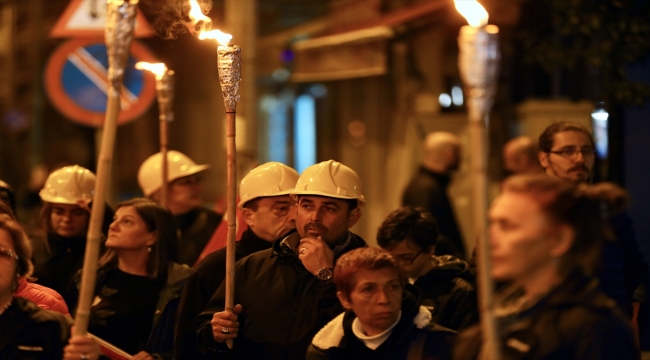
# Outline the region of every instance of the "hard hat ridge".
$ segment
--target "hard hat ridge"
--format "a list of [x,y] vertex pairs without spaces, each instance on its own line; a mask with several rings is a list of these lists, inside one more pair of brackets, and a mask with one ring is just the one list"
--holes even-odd
[[49,175],[42,190],[38,193],[42,200],[50,203],[71,204],[76,204],[81,200],[88,200],[92,201],[93,197],[96,178],[94,174],[88,170],[78,165],[64,167],[53,172]]
[[[145,196],[149,197],[162,187],[162,154],[159,152],[152,155],[143,162],[138,171],[138,183]],[[171,181],[184,177],[196,174],[209,168],[209,165],[197,165],[194,161],[184,154],[178,151],[172,150],[167,151],[168,171],[168,180]]]
[[240,200],[238,207],[242,208],[246,202],[262,197],[267,197],[284,195],[288,195],[293,191],[299,175],[294,169],[284,164],[277,162],[268,162],[251,170],[241,181],[239,190]]

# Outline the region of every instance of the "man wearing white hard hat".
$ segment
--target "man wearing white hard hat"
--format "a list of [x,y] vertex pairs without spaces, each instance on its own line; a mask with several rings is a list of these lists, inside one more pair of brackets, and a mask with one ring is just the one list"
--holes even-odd
[[[34,270],[33,275],[36,279],[36,283],[51,288],[65,296],[68,291],[73,284],[73,279],[77,271],[82,268],[86,245],[86,239],[90,216],[90,208],[95,186],[95,174],[79,165],[74,165],[61,168],[51,173],[39,195],[44,203],[40,215],[40,223],[42,232],[32,237]],[[106,234],[113,216],[113,210],[106,206],[103,222],[102,233]]]
[[[295,211],[294,202],[289,195],[294,189],[299,176],[293,168],[277,162],[270,162],[261,165],[250,171],[241,181],[239,189],[240,201],[238,205],[242,212],[248,227],[235,246],[235,261],[253,253],[271,248],[273,241],[295,230]],[[175,354],[177,359],[194,359],[199,358],[196,347],[196,317],[202,312],[210,298],[225,278],[226,249],[225,247],[208,255],[195,266],[186,284],[181,299],[175,339]]]
[[[368,246],[365,241],[348,230],[361,218],[361,209],[365,204],[360,177],[351,169],[333,159],[308,167],[301,175],[291,195],[296,202],[296,231],[275,241],[272,248],[251,255],[237,262],[235,278],[235,307],[232,313],[224,311],[225,295],[225,283],[221,285],[199,317],[198,340],[201,353],[214,355],[231,351],[234,359],[304,359],[307,348],[316,332],[343,311],[332,280],[333,268],[336,259],[343,254],[356,248]],[[229,350],[225,343],[226,339],[234,339],[234,350]]]
[[[169,183],[167,191],[167,207],[176,218],[182,236],[176,247],[178,251],[171,260],[182,264],[193,265],[221,221],[222,216],[209,209],[202,206],[202,186],[199,174],[208,169],[210,165],[199,165],[181,152],[171,150],[167,152],[168,166],[168,177]],[[140,167],[138,174],[138,182],[145,196],[159,202],[162,185],[162,153],[156,153],[144,161]]]

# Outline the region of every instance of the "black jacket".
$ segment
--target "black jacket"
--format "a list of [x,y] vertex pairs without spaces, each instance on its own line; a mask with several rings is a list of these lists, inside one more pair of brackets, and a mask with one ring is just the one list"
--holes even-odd
[[175,216],[181,235],[170,254],[174,254],[170,260],[181,264],[185,264],[193,267],[195,263],[221,221],[222,216],[211,210],[203,207],[199,207],[187,213]]
[[422,293],[422,305],[428,308],[433,316],[433,322],[456,331],[459,331],[479,322],[477,296],[474,276],[470,270],[468,264],[464,261],[452,256],[447,255],[432,258],[436,266],[426,274],[417,279],[414,284]]
[[[211,299],[205,310],[198,318],[198,338],[201,353],[209,353],[212,358],[258,359],[303,359],[307,349],[315,333],[343,310],[336,295],[336,288],[331,280],[321,281],[305,269],[294,250],[298,245],[300,238],[297,232],[276,241],[271,249],[258,252],[242,259],[236,263],[235,288],[235,304],[243,305],[243,310],[239,317],[240,326],[238,336],[234,342],[234,351],[228,351],[227,346],[214,342],[210,321],[215,312],[224,311],[225,287],[223,283]],[[335,257],[353,249],[367,246],[364,240],[350,232],[350,236],[341,252],[335,249]]]
[[401,309],[402,314],[400,319],[385,342],[373,351],[355,336],[352,330],[352,324],[356,316],[353,311],[347,311],[337,317],[325,326],[315,337],[307,352],[306,360],[349,360],[364,359],[383,360],[404,360],[408,359],[437,360],[451,359],[452,342],[455,337],[455,332],[435,324],[418,314],[423,310],[426,315],[427,309],[419,307],[417,297],[406,287]]
[[[185,285],[180,303],[175,335],[175,354],[177,359],[196,359],[200,357],[196,344],[196,318],[205,308],[210,299],[225,278],[226,249],[225,247],[208,255],[195,266]],[[243,233],[241,239],[235,244],[235,260],[237,261],[255,252],[269,249],[273,243],[260,238],[249,228]]]
[[72,320],[59,313],[41,309],[35,304],[23,298],[15,297],[7,310],[0,315],[0,359],[61,359],[63,355],[63,350],[70,334],[69,329]]
[[453,255],[462,259],[466,258],[465,248],[462,235],[457,222],[451,202],[446,192],[451,179],[448,175],[438,174],[421,167],[418,172],[412,179],[405,191],[402,200],[402,206],[408,206],[421,207],[432,213],[436,220],[441,236],[439,243],[436,247],[436,255]]
[[[635,360],[640,358],[630,325],[613,301],[598,290],[597,281],[574,272],[547,295],[530,308],[498,319],[503,360],[526,359],[543,360],[607,360],[611,359],[624,360]],[[454,349],[455,360],[477,359],[481,340],[480,330],[478,326],[461,333]],[[505,305],[500,309],[508,309]]]

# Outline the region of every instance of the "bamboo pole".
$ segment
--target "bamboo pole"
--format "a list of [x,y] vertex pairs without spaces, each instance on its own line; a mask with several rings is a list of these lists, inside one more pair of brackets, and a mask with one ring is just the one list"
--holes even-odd
[[174,119],[173,106],[172,106],[174,94],[174,71],[170,70],[166,70],[162,76],[156,76],[156,80],[157,98],[159,106],[160,134],[160,143],[162,182],[160,202],[162,206],[167,207],[169,177],[168,176],[168,160],[167,156],[168,148],[168,124]]
[[[226,287],[225,310],[232,312],[234,307],[235,279],[235,254],[236,232],[236,199],[237,187],[236,164],[236,103],[240,100],[239,91],[239,84],[241,77],[241,49],[236,45],[226,45],[218,46],[218,62],[219,78],[226,109],[227,175],[227,218],[228,228],[226,248],[226,276],[225,281]],[[234,345],[230,340],[226,342],[231,349]]]
[[483,338],[480,360],[501,360],[501,352],[497,325],[493,310],[494,300],[494,282],[491,272],[490,250],[487,227],[488,198],[487,173],[487,164],[489,150],[487,132],[487,117],[492,106],[494,100],[500,55],[498,47],[498,28],[494,26],[462,26],[459,36],[459,70],[465,86],[469,119],[469,130],[471,162],[471,176],[474,182],[473,189],[473,212],[474,227],[477,237],[478,289],[481,333]]
[[95,191],[87,236],[87,240],[78,305],[75,317],[74,335],[84,335],[87,331],[90,309],[95,287],[97,263],[101,241],[101,233],[107,194],[110,182],[110,176],[117,124],[117,120],[121,108],[120,98],[124,69],[127,61],[135,23],[137,0],[108,0],[107,5],[105,37],[108,55],[109,66],[108,73],[109,85],[107,93],[108,99],[102,138],[102,142],[97,165],[97,179],[95,187]]

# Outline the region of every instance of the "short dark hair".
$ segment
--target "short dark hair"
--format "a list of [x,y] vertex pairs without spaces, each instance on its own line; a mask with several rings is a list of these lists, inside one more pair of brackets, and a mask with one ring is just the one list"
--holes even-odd
[[589,139],[591,143],[592,147],[595,147],[595,142],[593,136],[586,127],[580,124],[572,122],[557,122],[548,126],[544,131],[539,137],[538,144],[539,150],[548,153],[551,151],[554,144],[554,135],[558,133],[570,131],[579,132],[585,134]]
[[403,241],[410,240],[424,251],[430,252],[435,246],[438,238],[440,234],[437,225],[436,221],[432,214],[420,207],[405,206],[390,213],[378,229],[377,238],[378,245],[384,248],[389,248]]
[[405,280],[400,271],[399,265],[395,258],[386,250],[374,247],[365,247],[355,249],[344,254],[337,260],[333,276],[333,281],[338,291],[349,298],[349,295],[356,285],[354,275],[358,272],[364,270],[377,270],[387,268],[394,270],[398,277],[402,286],[405,284]]
[[614,241],[615,237],[609,225],[609,217],[618,214],[627,206],[628,196],[624,190],[611,183],[601,183],[594,185],[582,184],[578,186],[554,177],[550,177],[545,174],[517,175],[504,180],[502,191],[526,194],[539,204],[540,208],[549,218],[558,223],[570,226],[575,232],[575,238],[573,244],[567,253],[563,255],[560,261],[563,270],[567,271],[578,266],[585,274],[592,274],[599,263],[602,245],[606,241]]
[[[127,207],[132,206],[145,224],[149,232],[156,232],[157,240],[151,247],[151,251],[147,266],[147,275],[152,279],[166,279],[168,266],[170,260],[176,260],[177,253],[176,249],[179,233],[175,218],[169,210],[152,200],[147,198],[137,198],[125,201],[117,205],[116,210],[122,207]],[[117,263],[117,254],[109,248],[99,261],[98,268],[113,266]]]

